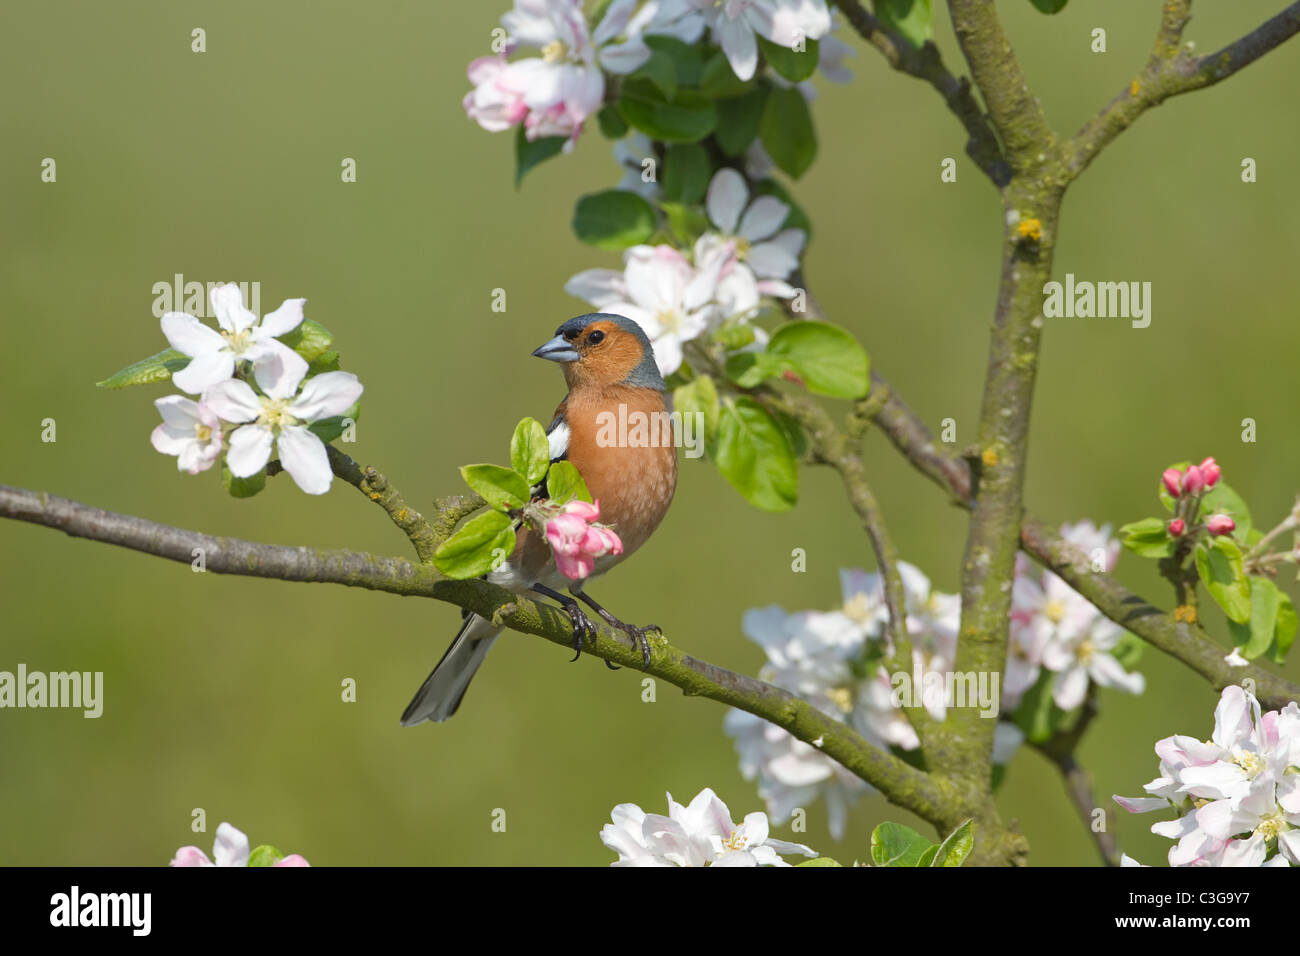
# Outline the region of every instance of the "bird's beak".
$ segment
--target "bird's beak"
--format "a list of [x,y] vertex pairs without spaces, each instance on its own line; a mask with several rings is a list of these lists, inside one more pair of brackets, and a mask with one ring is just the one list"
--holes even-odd
[[532,352],[533,356],[560,363],[574,362],[580,358],[576,349],[560,335],[556,336]]

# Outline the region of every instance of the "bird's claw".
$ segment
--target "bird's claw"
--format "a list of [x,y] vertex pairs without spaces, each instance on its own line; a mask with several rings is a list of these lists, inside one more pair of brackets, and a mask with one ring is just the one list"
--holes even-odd
[[652,631],[657,632],[662,637],[662,628],[654,624],[643,626],[630,625],[615,619],[608,622],[613,626],[621,630],[631,638],[634,649],[640,648],[642,654],[645,670],[651,666],[651,652],[646,635]]
[[575,651],[575,655],[571,662],[577,661],[581,655],[584,642],[594,642],[596,637],[595,627],[580,606],[575,602],[569,602],[564,605],[564,610],[568,613],[573,625],[573,639],[572,646]]

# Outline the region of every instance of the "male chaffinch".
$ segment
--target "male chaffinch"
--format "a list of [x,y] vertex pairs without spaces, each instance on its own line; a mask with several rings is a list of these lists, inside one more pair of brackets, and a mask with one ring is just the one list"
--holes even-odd
[[[572,318],[558,328],[555,336],[531,354],[561,364],[569,391],[548,428],[551,461],[568,460],[577,468],[600,507],[601,521],[612,526],[622,540],[622,552],[596,558],[593,574],[603,573],[636,551],[651,535],[665,515],[675,492],[677,469],[675,446],[654,426],[638,433],[628,428],[624,434],[645,436],[646,440],[611,441],[610,422],[639,420],[655,423],[665,421],[664,382],[656,364],[652,344],[637,323],[618,314],[594,313]],[[520,527],[513,555],[485,578],[520,595],[531,590],[558,601],[574,622],[575,650],[593,627],[575,599],[582,600],[611,625],[624,631],[641,647],[647,664],[650,656],[645,634],[656,626],[638,627],[621,622],[582,591],[582,580],[570,581],[560,573],[545,537]],[[455,713],[473,676],[502,629],[483,617],[468,612],[459,633],[402,715],[402,725],[444,721]],[[545,481],[533,494],[545,497]],[[555,590],[566,585],[574,598]]]

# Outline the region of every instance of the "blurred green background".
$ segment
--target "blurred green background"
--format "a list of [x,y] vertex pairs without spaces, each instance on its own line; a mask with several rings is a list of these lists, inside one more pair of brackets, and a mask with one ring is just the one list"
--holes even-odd
[[[264,541],[406,553],[406,542],[365,499],[344,485],[313,499],[280,478],[255,500],[228,499],[215,472],[192,479],[149,447],[162,385],[106,394],[92,383],[165,345],[151,311],[155,281],[260,281],[263,312],[296,295],[341,344],[344,364],[368,386],[353,456],[378,466],[419,506],[458,488],[459,463],[505,459],[509,431],[523,414],[547,419],[564,391],[557,369],[527,354],[584,305],[561,291],[569,275],[619,258],[578,244],[568,228],[575,197],[617,181],[609,147],[594,130],[514,190],[512,134],[486,134],[462,114],[466,62],[484,52],[504,3],[27,2],[0,9],[0,194],[3,200],[0,480],[177,525]],[[657,704],[642,703],[639,677],[516,634],[502,639],[453,722],[402,730],[396,719],[458,626],[454,607],[357,590],[223,577],[15,522],[0,522],[0,669],[104,670],[107,702],[98,721],[71,711],[0,711],[0,863],[161,865],[184,843],[209,849],[219,820],[319,864],[604,864],[613,859],[596,835],[620,801],[663,813],[666,789],[682,800],[711,785],[739,816],[761,806],[721,728],[724,709],[659,684]],[[1161,106],[1113,145],[1067,196],[1056,275],[1153,283],[1154,321],[1143,331],[1116,320],[1057,320],[1048,326],[1033,423],[1027,505],[1043,519],[1123,522],[1156,513],[1155,477],[1169,461],[1215,454],[1262,524],[1291,506],[1297,489],[1295,249],[1300,246],[1294,101],[1300,46],[1294,42],[1223,85]],[[815,112],[823,151],[795,192],[816,223],[806,273],[829,316],[863,338],[877,367],[932,426],[953,416],[962,444],[973,439],[997,277],[1001,210],[995,192],[964,156],[962,131],[928,87],[890,71],[876,52],[841,31],[859,49],[852,86],[823,85]],[[738,629],[747,607],[828,608],[839,603],[838,569],[873,562],[833,474],[804,470],[799,508],[779,517],[752,511],[706,462],[685,461],[675,506],[649,547],[593,591],[627,620],[660,622],[675,643],[708,660],[753,673],[762,656]],[[1159,0],[1077,0],[1056,18],[1009,0],[998,7],[1055,128],[1070,134],[1144,64],[1159,13]],[[1155,773],[1154,740],[1176,732],[1208,737],[1216,694],[1180,664],[1148,650],[1146,695],[1102,694],[1103,713],[1082,750],[1100,796],[1136,793]],[[903,555],[954,592],[967,521],[875,434],[868,439],[873,481]],[[1095,851],[1048,764],[1022,751],[999,799],[1030,839],[1034,864],[1095,864]],[[837,844],[816,804],[801,840],[844,861],[865,857],[871,827],[909,816],[876,799],[863,801]],[[1281,0],[1200,4],[1186,36],[1213,50],[1278,10]],[[1125,851],[1159,864],[1169,844],[1122,811],[1115,823]],[[1157,603],[1170,603],[1150,564],[1125,554],[1118,575]],[[942,11],[935,30],[951,68],[963,67]],[[940,183],[940,161],[958,157],[958,183]],[[790,573],[791,548],[808,549],[808,573]],[[1108,53],[1089,52],[1092,28],[1108,30]],[[1242,157],[1258,160],[1259,182],[1240,182]],[[1258,421],[1258,444],[1240,442],[1242,418]],[[40,182],[42,158],[57,159],[57,184]],[[344,157],[357,159],[358,182],[339,182]],[[207,30],[207,53],[190,52],[192,28]],[[57,443],[40,442],[43,418],[57,419]],[[358,682],[357,703],[340,702],[342,679]],[[507,290],[507,313],[490,311],[492,289]],[[190,811],[202,807],[209,832],[192,834]],[[507,810],[506,833],[491,832],[493,809]]]

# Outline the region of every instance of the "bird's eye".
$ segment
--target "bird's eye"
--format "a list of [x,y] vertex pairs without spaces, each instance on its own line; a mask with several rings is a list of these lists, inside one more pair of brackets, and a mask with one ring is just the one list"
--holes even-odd
[[605,339],[605,333],[600,330],[593,330],[587,337],[587,341],[589,345],[596,345]]

